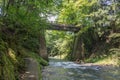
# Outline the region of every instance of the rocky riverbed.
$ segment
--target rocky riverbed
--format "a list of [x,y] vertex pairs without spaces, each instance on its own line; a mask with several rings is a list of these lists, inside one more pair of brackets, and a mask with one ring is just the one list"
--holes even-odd
[[57,60],[59,61],[51,60],[50,59],[49,66],[44,67],[42,71],[42,76],[43,76],[42,80],[120,80],[120,68],[118,67],[114,67],[111,65],[99,65],[91,63],[79,64],[74,63],[74,62],[63,61]]

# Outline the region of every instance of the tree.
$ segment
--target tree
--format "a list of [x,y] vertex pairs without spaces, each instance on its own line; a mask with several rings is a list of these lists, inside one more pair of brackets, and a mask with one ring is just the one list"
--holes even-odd
[[[25,49],[29,49],[31,51],[38,52],[39,42],[39,38],[40,30],[45,29],[47,22],[47,18],[46,16],[48,11],[52,6],[52,0],[47,1],[41,0],[0,0],[0,51],[0,79],[3,80],[14,80],[18,79],[18,75],[20,71],[25,67],[23,67],[24,62],[23,59],[26,55],[23,50],[25,47]],[[41,15],[44,14],[44,16]],[[14,56],[9,56],[12,55]]]
[[[59,13],[58,22],[66,24],[72,24],[82,28],[77,35],[76,42],[76,44],[81,41],[83,41],[84,45],[85,55],[89,57],[94,50],[95,47],[93,47],[99,44],[97,43],[103,42],[101,41],[105,42],[108,36],[111,32],[119,32],[119,11],[120,13],[119,6],[119,1],[113,0],[71,0],[67,1],[63,1],[63,8],[61,8],[61,12]],[[82,55],[82,52],[78,52],[78,55]],[[76,53],[75,51],[74,53]]]

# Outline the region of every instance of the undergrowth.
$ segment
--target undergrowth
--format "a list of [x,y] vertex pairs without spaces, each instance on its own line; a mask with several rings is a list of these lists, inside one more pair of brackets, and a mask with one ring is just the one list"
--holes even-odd
[[120,66],[120,33],[114,33],[108,36],[110,41],[109,42],[109,43],[104,42],[103,44],[99,44],[99,46],[95,48],[97,48],[98,49],[94,52],[94,56],[89,58],[89,59],[86,60],[86,62],[91,62],[103,65],[107,65]]
[[[26,68],[24,59],[28,57],[35,59],[39,64],[38,71],[39,69],[39,75],[42,75],[41,74],[41,65],[48,65],[48,62],[41,58],[38,54],[25,49],[21,47],[20,46],[18,50],[14,50],[10,48],[6,48],[4,47],[2,51],[0,53],[0,80],[20,80],[20,74],[23,74],[25,72],[25,68]],[[40,76],[40,80],[41,78],[41,76]],[[17,54],[19,53],[20,55]],[[1,47],[0,49],[2,49]]]

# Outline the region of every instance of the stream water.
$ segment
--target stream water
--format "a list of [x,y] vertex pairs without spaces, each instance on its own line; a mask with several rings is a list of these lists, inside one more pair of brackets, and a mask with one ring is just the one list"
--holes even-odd
[[112,68],[108,69],[107,67],[105,68],[104,68],[100,66],[88,64],[77,64],[73,62],[64,61],[58,60],[52,60],[54,59],[50,60],[49,65],[49,66],[44,67],[43,71],[42,72],[43,79],[41,80],[120,80],[120,68]]

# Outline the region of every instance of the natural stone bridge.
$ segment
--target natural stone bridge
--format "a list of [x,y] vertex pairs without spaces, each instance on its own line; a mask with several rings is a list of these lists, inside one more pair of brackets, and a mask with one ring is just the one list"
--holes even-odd
[[[70,31],[75,33],[79,32],[80,28],[81,27],[77,27],[72,25],[68,25],[56,24],[50,24],[49,27],[46,28],[46,30],[53,30],[66,31]],[[44,30],[39,31],[41,32],[40,37],[40,44],[39,51],[40,49],[39,53],[42,58],[46,60],[48,60],[48,56],[47,51],[45,37]],[[76,37],[74,37],[73,51],[72,55],[73,53],[75,58],[80,58],[78,55],[83,53],[79,52],[83,49],[81,49],[82,47],[81,39],[79,39]]]

